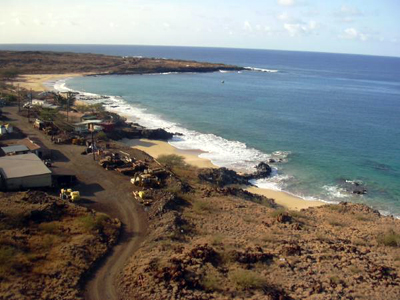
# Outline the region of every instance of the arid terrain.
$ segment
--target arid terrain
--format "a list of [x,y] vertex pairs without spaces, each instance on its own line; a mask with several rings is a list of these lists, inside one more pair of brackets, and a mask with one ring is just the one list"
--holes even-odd
[[76,73],[107,74],[137,74],[152,73],[175,72],[211,72],[221,70],[242,70],[243,68],[231,65],[206,63],[191,61],[151,58],[127,57],[102,55],[98,54],[55,52],[29,51],[24,52],[20,51],[0,51],[0,72],[5,71],[14,71],[20,74],[57,74]]
[[43,192],[0,193],[0,292],[0,299],[77,299],[81,294],[81,285],[89,268],[111,248],[117,241],[121,224],[118,219],[112,219],[104,214],[100,214],[83,207],[50,196]]
[[161,202],[152,207],[149,214],[151,220],[148,237],[129,263],[120,282],[120,289],[123,299],[311,299],[398,299],[400,295],[400,234],[400,221],[391,217],[384,217],[365,205],[345,203],[295,211],[288,211],[278,207],[268,199],[259,198],[235,188],[221,188],[199,181],[197,175],[200,171],[192,167],[174,167],[175,173],[187,182],[185,190],[177,189],[168,202]]

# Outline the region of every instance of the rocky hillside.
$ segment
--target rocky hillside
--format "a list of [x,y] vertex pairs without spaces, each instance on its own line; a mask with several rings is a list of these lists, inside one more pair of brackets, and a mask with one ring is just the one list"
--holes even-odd
[[22,192],[18,193],[0,193],[0,299],[79,299],[82,286],[86,274],[98,259],[103,256],[116,241],[120,230],[120,222],[107,216],[50,196],[42,192]]
[[41,51],[0,51],[0,74],[6,72],[11,73],[14,71],[20,74],[52,74],[75,73],[110,74],[138,74],[153,73],[176,72],[211,72],[221,70],[242,70],[243,68],[231,65],[207,63],[191,61],[164,59],[114,56],[85,53],[51,52]]
[[222,188],[199,179],[196,169],[185,167],[174,167],[174,172],[186,183],[178,187],[168,187],[172,195],[153,205],[148,212],[152,222],[148,239],[131,260],[120,281],[120,290],[125,299],[400,299],[400,221],[390,217],[385,217],[365,205],[344,203],[299,211],[287,211],[278,207],[269,199],[253,195],[238,188]]

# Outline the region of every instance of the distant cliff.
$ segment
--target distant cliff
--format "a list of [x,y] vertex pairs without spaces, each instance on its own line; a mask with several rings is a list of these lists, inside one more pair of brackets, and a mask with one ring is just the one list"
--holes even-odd
[[232,71],[244,70],[241,67],[230,65],[179,60],[150,58],[111,56],[107,55],[84,53],[56,52],[38,51],[0,51],[0,72],[14,70],[20,74],[52,74],[75,73],[88,73],[100,75],[109,74],[142,74],[155,73],[178,72],[212,72],[221,70]]

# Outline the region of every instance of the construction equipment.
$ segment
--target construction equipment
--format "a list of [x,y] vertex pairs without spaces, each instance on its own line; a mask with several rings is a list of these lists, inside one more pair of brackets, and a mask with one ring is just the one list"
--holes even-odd
[[145,191],[133,191],[133,196],[142,204],[146,206],[151,205],[152,203],[152,199],[149,193]]
[[73,202],[80,200],[80,192],[78,191],[72,191],[72,189],[61,189],[60,194],[60,198],[64,200],[71,200]]
[[131,179],[131,183],[137,186],[148,188],[156,188],[160,187],[161,183],[160,179],[158,177],[151,174],[148,174],[136,173],[134,177]]

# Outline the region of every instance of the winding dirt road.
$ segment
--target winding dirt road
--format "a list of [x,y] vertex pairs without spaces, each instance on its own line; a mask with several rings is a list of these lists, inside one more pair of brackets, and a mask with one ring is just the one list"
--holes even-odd
[[85,293],[85,299],[92,300],[110,300],[119,299],[117,288],[117,280],[129,259],[138,248],[145,237],[147,226],[147,216],[140,205],[132,197],[132,186],[127,177],[116,172],[106,171],[93,161],[92,156],[82,155],[83,147],[70,145],[56,145],[51,142],[49,137],[33,128],[32,124],[28,123],[26,118],[19,116],[17,107],[7,107],[2,110],[5,116],[28,136],[40,139],[47,148],[51,149],[54,162],[54,168],[66,168],[73,171],[81,183],[75,188],[80,191],[85,201],[84,205],[95,210],[106,213],[112,217],[120,219],[123,225],[123,230],[119,242],[112,250],[106,258],[100,261],[92,276],[87,283]]

